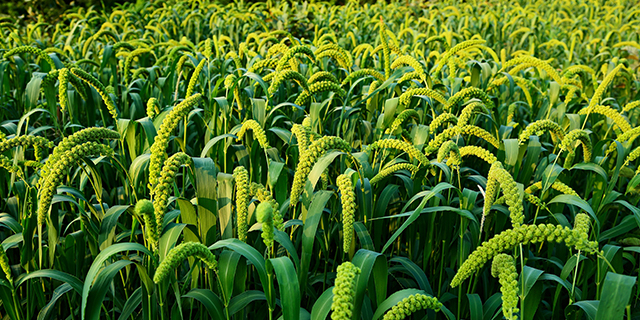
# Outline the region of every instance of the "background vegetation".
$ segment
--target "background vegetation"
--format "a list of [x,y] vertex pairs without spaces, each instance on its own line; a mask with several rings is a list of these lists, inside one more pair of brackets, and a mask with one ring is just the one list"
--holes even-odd
[[454,1],[333,5],[279,2],[218,4],[206,1],[123,4],[102,12],[99,7],[73,7],[53,26],[37,20],[16,28],[11,17],[0,19],[0,268],[0,314],[7,319],[327,319],[546,319],[640,319],[638,276],[640,246],[638,94],[639,9],[624,1],[541,1],[524,5],[497,0],[460,4]]

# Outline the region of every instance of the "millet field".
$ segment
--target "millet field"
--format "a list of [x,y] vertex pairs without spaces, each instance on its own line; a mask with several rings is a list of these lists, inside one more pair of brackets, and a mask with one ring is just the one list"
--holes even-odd
[[97,6],[73,6],[54,22],[44,18],[0,17],[0,320],[71,319],[372,320],[413,319],[482,320],[505,319],[640,320],[640,60],[640,9],[635,1],[571,0],[381,1],[377,3],[272,1],[219,3],[207,0],[169,0]]

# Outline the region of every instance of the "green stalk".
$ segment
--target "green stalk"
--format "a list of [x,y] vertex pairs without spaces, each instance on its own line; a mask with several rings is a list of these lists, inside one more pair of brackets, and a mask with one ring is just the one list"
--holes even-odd
[[[521,270],[521,274],[520,276],[521,280],[524,275],[524,254],[523,247],[522,243],[519,244],[520,252]],[[524,281],[520,281],[522,285],[522,289],[521,296],[522,297],[521,301],[521,305],[520,314],[522,318],[525,315],[524,310],[525,303],[524,286]]]
[[[462,217],[461,215],[460,220],[459,251],[459,265],[462,265],[463,261],[463,249],[464,227],[464,222]],[[458,285],[458,301],[457,319],[461,319],[461,313],[462,291],[462,285]]]
[[[441,291],[443,278],[444,260],[444,254],[445,240],[442,240],[442,251],[440,263],[439,283],[438,290],[438,296],[441,296]],[[431,239],[431,237],[428,238]]]
[[572,285],[571,294],[569,302],[570,306],[574,301],[574,292],[575,288],[576,280],[578,276],[578,267],[580,260],[580,258],[581,250],[578,250],[578,252],[576,256],[577,257],[576,264],[573,281],[572,280]]

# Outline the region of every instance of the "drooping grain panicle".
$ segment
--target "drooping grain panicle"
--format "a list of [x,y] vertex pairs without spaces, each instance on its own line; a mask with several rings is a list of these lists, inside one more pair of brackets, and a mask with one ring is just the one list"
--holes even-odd
[[[403,55],[403,56],[396,58],[390,66],[391,69],[396,69],[403,65],[407,65],[411,66],[414,70],[415,73],[423,82],[426,78],[426,74],[422,66],[414,57],[407,55]],[[409,79],[409,73],[404,74],[398,81],[398,84],[402,82]]]
[[472,155],[481,159],[491,165],[498,160],[495,155],[489,151],[481,147],[477,146],[465,146],[458,149],[459,150],[461,158]]
[[135,207],[136,214],[144,219],[145,227],[145,238],[152,248],[156,247],[158,239],[156,238],[157,232],[157,227],[154,209],[153,203],[150,200],[143,199],[138,201]]
[[475,123],[471,122],[471,118],[475,113],[479,113],[483,112],[488,114],[491,112],[487,108],[483,103],[477,101],[473,101],[468,104],[463,108],[458,117],[458,121],[457,126],[462,127],[470,124],[472,125]]
[[580,129],[574,129],[568,133],[560,143],[560,149],[563,151],[568,151],[569,153],[566,158],[564,164],[565,168],[569,168],[572,164],[575,157],[575,149],[574,145],[577,140],[582,147],[584,162],[590,162],[592,157],[593,149],[589,134],[586,130]]
[[[577,196],[579,197],[578,193],[572,189],[572,188],[562,182],[555,180],[551,186],[551,188],[565,194]],[[542,189],[542,181],[539,181],[531,185],[524,190],[525,193],[533,193],[537,191]]]
[[273,208],[270,203],[262,202],[256,207],[256,221],[262,224],[262,234],[261,234],[264,243],[267,248],[271,248],[273,246],[274,238],[274,214]]
[[338,96],[342,97],[346,95],[346,92],[341,88],[339,84],[331,81],[320,81],[309,85],[308,90],[304,90],[297,98],[294,103],[300,106],[305,105],[314,94],[325,92],[335,92]]
[[60,69],[59,76],[58,75],[59,87],[59,92],[60,108],[63,113],[66,110],[68,101],[67,87],[69,82],[69,70],[66,68],[62,68],[64,69]]
[[310,143],[310,134],[306,127],[302,125],[294,124],[292,127],[291,131],[292,135],[296,138],[298,145],[299,156],[303,156],[302,155],[307,149]]
[[212,60],[211,59],[213,52],[213,46],[212,42],[210,38],[205,39],[203,54],[208,60]]
[[256,61],[248,70],[249,72],[256,73],[260,72],[265,69],[274,69],[277,67],[279,59],[272,58],[274,59],[265,59]]
[[[316,49],[314,53],[317,59],[319,59],[324,56],[328,56],[333,57],[337,60],[341,60],[340,62],[341,66],[347,69],[351,68],[352,64],[353,64],[352,59],[348,52],[340,46],[336,44],[328,44],[320,46]],[[328,55],[327,52],[331,52]]]
[[399,101],[399,105],[404,107],[408,106],[410,102],[412,97],[421,95],[426,96],[446,106],[447,102],[443,96],[438,92],[428,88],[413,88],[415,89],[410,89],[406,91],[400,96]]
[[3,59],[7,59],[15,55],[18,55],[24,53],[30,53],[35,55],[46,62],[50,67],[53,70],[57,69],[56,65],[49,55],[42,50],[38,48],[29,46],[19,46],[8,51],[3,54]]
[[[620,64],[608,73],[606,77],[602,81],[595,91],[590,100],[588,107],[593,108],[598,105],[599,105],[602,99],[602,96],[608,87],[613,81],[616,75],[625,65]],[[586,116],[588,117],[589,112]]]
[[453,141],[449,140],[441,145],[437,155],[437,161],[441,163],[447,158],[446,164],[453,169],[458,169],[461,163],[461,155],[457,144]]
[[217,266],[217,262],[212,252],[203,244],[195,242],[185,242],[173,248],[169,251],[156,270],[153,279],[156,284],[161,283],[177,270],[183,262],[185,260],[190,257],[196,257],[211,270],[216,270]]
[[[120,135],[115,131],[109,129],[97,127],[92,127],[83,129],[71,135],[66,137],[53,149],[52,153],[42,169],[38,185],[41,186],[44,182],[51,171],[50,168],[52,167],[63,158],[64,154],[69,151],[74,147],[81,144],[92,141],[107,140],[112,140],[119,139]],[[40,137],[36,139],[44,146],[48,146],[52,147],[53,143],[43,138]],[[1,142],[0,144],[0,151],[2,151]]]
[[318,71],[313,74],[307,81],[308,84],[311,84],[322,81],[329,81],[333,82],[337,84],[341,84],[340,83],[336,77],[331,73],[327,71]]
[[57,188],[66,176],[67,170],[79,160],[84,157],[99,156],[111,156],[114,151],[108,146],[94,142],[86,142],[75,146],[60,156],[60,160],[52,164],[50,168],[50,172],[46,177],[42,183],[39,191],[38,222],[39,225],[44,225],[53,197],[57,192]]
[[0,266],[10,284],[13,285],[13,278],[10,263],[6,253],[2,244],[0,244]]
[[487,93],[480,89],[475,87],[469,87],[463,89],[452,96],[448,100],[444,108],[445,112],[452,112],[454,107],[455,107],[461,102],[469,100],[467,99],[475,98],[480,99],[485,105],[489,109],[493,109],[494,105]]
[[489,214],[489,212],[497,194],[498,185],[502,190],[509,209],[511,222],[514,227],[521,225],[524,221],[522,201],[522,196],[513,177],[505,170],[500,162],[496,161],[492,165],[488,175],[487,189],[485,197],[485,200],[481,225],[484,221],[484,217]]
[[280,85],[284,83],[288,80],[293,80],[299,84],[303,89],[307,90],[309,87],[307,83],[307,79],[297,71],[289,70],[282,70],[284,71],[277,72],[273,78],[270,86],[268,89],[269,94],[275,94]]
[[250,192],[250,196],[258,199],[262,203],[269,203],[273,210],[273,223],[275,229],[283,231],[284,226],[283,217],[279,210],[279,205],[277,201],[273,198],[271,192],[265,188],[262,184],[252,182],[249,188]]
[[149,119],[152,119],[161,112],[159,106],[158,101],[155,97],[151,97],[147,102],[146,109],[147,115]]
[[380,16],[380,20],[379,35],[381,45],[383,53],[383,57],[384,61],[383,60],[384,72],[385,80],[389,78],[391,73],[390,60],[390,51],[389,44],[387,40],[386,25],[384,21],[382,16]]
[[349,320],[353,317],[355,294],[355,286],[356,276],[362,271],[350,262],[347,261],[338,266],[337,270],[337,274],[333,291],[333,298],[331,306],[331,320]]
[[242,139],[247,130],[250,129],[253,131],[254,138],[258,140],[261,147],[266,150],[270,148],[265,131],[262,128],[258,122],[252,119],[250,119],[243,122],[240,129],[237,134],[238,139]]
[[496,148],[500,148],[500,143],[495,136],[490,133],[482,128],[474,125],[466,125],[462,127],[454,126],[446,129],[441,133],[437,135],[430,141],[425,149],[425,154],[428,155],[435,152],[439,150],[440,146],[447,141],[458,135],[463,135],[474,136],[478,138],[483,139]]
[[247,170],[242,166],[234,168],[233,176],[236,188],[236,203],[235,201],[237,217],[237,235],[239,240],[246,242],[248,227],[248,223],[247,218],[248,214],[249,194],[250,191],[249,186],[249,178]]
[[539,70],[544,70],[547,74],[550,77],[559,84],[562,86],[563,82],[560,76],[554,68],[546,62],[537,58],[529,56],[521,56],[508,61],[504,64],[499,72],[506,70],[508,68],[515,67],[514,69],[510,70],[509,74],[514,74],[518,71],[531,67],[535,67]]
[[343,251],[348,252],[350,251],[352,240],[353,242],[354,228],[353,226],[355,219],[356,201],[354,187],[350,177],[344,174],[342,174],[337,177],[336,183],[340,192],[341,197],[342,211],[343,237]]
[[382,319],[385,320],[391,320],[404,319],[409,316],[414,312],[419,310],[423,310],[430,309],[439,312],[443,304],[439,302],[437,298],[426,295],[426,294],[417,293],[401,300],[388,311],[384,315]]
[[376,141],[367,147],[367,151],[374,151],[380,149],[393,149],[405,152],[413,159],[417,159],[420,163],[422,165],[428,166],[430,163],[426,156],[419,151],[416,147],[406,142],[400,140],[392,139],[382,139]]
[[124,69],[123,73],[126,81],[130,80],[130,72],[134,59],[144,54],[148,54],[151,53],[151,50],[147,48],[138,48],[140,49],[136,49],[128,54],[125,60],[124,65]]
[[358,79],[366,76],[370,76],[374,78],[379,81],[383,82],[385,80],[384,75],[383,75],[379,72],[376,70],[372,69],[368,69],[364,68],[366,69],[361,69],[350,73],[342,82],[341,85],[346,85],[346,84]]
[[403,111],[394,119],[394,120],[390,127],[384,132],[387,134],[391,134],[397,131],[403,123],[407,120],[411,118],[415,118],[419,121],[420,120],[419,115],[417,111],[413,109],[407,109]]
[[437,75],[443,68],[451,57],[456,54],[474,47],[480,46],[486,42],[485,40],[467,40],[459,43],[445,52],[438,61],[438,63],[432,72],[432,73]]
[[459,119],[454,115],[450,113],[446,112],[439,114],[430,124],[429,122],[429,129],[430,133],[435,133],[437,129],[441,127],[442,126],[446,126],[446,124],[450,123],[455,125],[459,123]]
[[347,69],[347,70],[351,68],[348,57],[340,52],[339,50],[324,50],[324,51],[317,53],[316,54],[316,59],[321,59],[326,57],[330,57],[334,59],[341,68]]
[[100,81],[90,74],[83,70],[78,68],[72,68],[71,71],[72,74],[77,77],[84,81],[92,87],[99,93],[109,112],[112,118],[117,124],[118,116],[118,110],[114,102],[108,93],[106,88]]
[[[625,166],[634,161],[640,157],[640,147],[637,147],[631,151],[627,156],[623,165],[625,165]],[[639,168],[638,170],[640,170]]]
[[188,115],[199,102],[202,98],[201,94],[197,93],[185,99],[172,109],[162,122],[150,150],[151,154],[149,162],[149,188],[152,190],[157,183],[157,180],[160,175],[161,166],[168,156],[166,151],[169,140],[171,134],[184,117]]
[[192,162],[192,158],[183,152],[179,152],[174,154],[164,161],[161,171],[156,183],[152,189],[150,194],[153,199],[154,212],[156,221],[156,228],[154,236],[154,241],[160,238],[166,210],[166,207],[169,200],[169,197],[173,191],[173,186],[180,167],[184,165],[189,166]]
[[295,173],[290,195],[290,202],[291,206],[295,206],[297,203],[301,194],[309,174],[313,166],[321,156],[322,156],[329,150],[334,149],[349,153],[351,152],[351,146],[341,138],[333,136],[326,136],[314,141],[304,153],[300,157]]
[[21,168],[17,165],[14,165],[14,162],[7,157],[3,155],[0,155],[0,168],[4,169],[10,173],[14,173],[19,177],[23,179],[24,179],[24,173]]
[[206,61],[206,59],[202,59],[198,64],[195,69],[189,81],[189,83],[187,89],[186,96],[189,97],[192,95],[198,82],[201,73]]
[[620,129],[623,133],[631,130],[632,128],[628,121],[616,110],[615,110],[609,106],[599,105],[595,105],[593,106],[589,106],[582,109],[578,112],[579,115],[583,115],[600,114],[605,116],[610,119],[614,122],[616,127]]
[[517,314],[519,310],[517,307],[519,301],[518,292],[518,274],[516,270],[515,262],[512,256],[505,254],[498,254],[493,259],[491,270],[492,276],[498,278],[500,283],[500,288],[502,295],[502,310],[504,315],[507,320],[517,320]]
[[548,119],[543,119],[545,120],[540,120],[530,123],[526,128],[519,136],[519,144],[522,145],[533,135],[540,136],[546,132],[549,132],[553,138],[561,141],[564,137],[564,132],[562,128],[556,123]]
[[303,45],[298,45],[293,47],[286,51],[280,59],[276,67],[276,71],[284,70],[285,65],[289,64],[289,61],[297,55],[302,54],[307,55],[311,60],[315,61],[315,55],[311,49],[307,46]]
[[517,245],[522,244],[549,242],[565,243],[567,247],[575,247],[587,253],[593,253],[598,250],[598,246],[597,242],[590,242],[586,240],[588,237],[582,229],[571,229],[557,225],[549,224],[541,224],[539,225],[523,225],[503,231],[489,240],[484,242],[472,252],[467,259],[458,270],[451,283],[451,287],[456,287],[475,272],[481,268],[488,260],[500,253],[511,250]]
[[3,138],[5,139],[0,139],[0,153],[13,148],[20,146],[26,147],[31,146],[43,148],[51,148],[54,146],[53,142],[43,137],[31,135],[22,135],[9,139]]
[[418,167],[412,164],[408,163],[399,163],[392,165],[383,169],[370,180],[371,186],[376,184],[385,178],[398,171],[402,170],[406,170],[410,171],[412,175],[418,171]]
[[627,112],[628,113],[632,111],[638,107],[640,106],[640,100],[636,100],[636,101],[631,102],[627,104],[623,107],[623,112]]

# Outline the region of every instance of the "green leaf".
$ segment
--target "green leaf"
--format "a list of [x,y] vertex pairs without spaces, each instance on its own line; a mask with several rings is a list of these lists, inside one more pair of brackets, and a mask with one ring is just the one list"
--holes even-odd
[[218,171],[212,159],[208,158],[192,158],[194,163],[194,174],[196,182],[196,191],[198,214],[198,227],[201,239],[204,245],[209,245],[215,242],[217,235],[216,222],[218,210],[217,197],[217,178]]
[[308,176],[313,188],[315,188],[317,182],[320,178],[321,175],[326,169],[333,161],[337,157],[340,155],[345,154],[344,152],[335,150],[328,152],[320,158],[318,160],[314,165],[311,171]]
[[13,299],[13,295],[11,290],[8,284],[5,280],[1,280],[4,282],[0,287],[0,299],[7,314],[11,320],[18,320],[23,316],[18,315],[22,313],[14,307]]
[[584,300],[575,303],[571,306],[576,306],[580,308],[584,311],[587,316],[589,320],[595,320],[596,318],[596,314],[600,302],[598,301],[588,300]]
[[467,294],[467,297],[469,301],[470,316],[470,320],[482,320],[483,314],[484,314],[482,302],[479,295],[477,294]]
[[233,175],[220,172],[217,176],[218,184],[217,200],[218,208],[218,218],[220,226],[221,236],[222,239],[228,239],[232,237],[232,225],[233,221],[232,216],[232,204],[233,182]]
[[279,230],[275,230],[274,240],[285,248],[291,257],[296,269],[298,269],[300,264],[300,260],[294,245],[290,238],[288,234]]
[[301,263],[298,272],[299,283],[301,288],[302,293],[306,287],[308,276],[309,266],[312,259],[315,255],[313,252],[314,243],[316,236],[316,232],[325,207],[328,201],[333,195],[334,193],[330,191],[320,191],[315,193],[311,201],[304,224],[302,238],[302,244]]
[[[122,251],[140,251],[148,255],[153,255],[147,248],[140,244],[136,243],[117,243],[105,249],[96,257],[89,270],[85,279],[82,291],[82,297],[81,312],[82,318],[85,318],[87,301],[91,287],[98,274],[102,268],[105,261],[115,254]],[[100,309],[100,306],[92,306],[92,309]]]
[[251,302],[256,302],[266,300],[266,296],[263,292],[255,290],[248,290],[232,298],[230,302],[228,308],[230,316],[231,315],[235,314],[240,311],[244,310]]
[[519,157],[519,140],[517,139],[503,139],[505,150],[505,164],[510,166],[514,166],[517,164]]
[[441,182],[432,189],[428,191],[420,192],[409,201],[405,206],[402,211],[404,212],[409,205],[415,200],[421,197],[423,197],[422,201],[418,207],[411,215],[401,226],[388,240],[384,246],[381,252],[385,252],[388,248],[406,228],[418,218],[427,201],[444,190],[448,189],[455,188],[455,187],[445,182]]
[[578,163],[573,166],[570,170],[574,171],[574,169],[591,171],[597,174],[602,178],[603,178],[603,182],[608,180],[608,175],[604,169],[600,166],[594,163]]
[[169,251],[175,246],[179,236],[182,232],[186,225],[182,223],[179,224],[175,223],[170,223],[165,229],[164,233],[159,240],[158,248],[159,252],[160,261],[164,260]]
[[622,319],[623,317],[624,310],[629,303],[633,288],[636,282],[637,277],[624,275],[608,272],[603,285],[600,302],[598,306],[595,318],[597,320],[615,320]]
[[[253,264],[257,271],[263,288],[270,288],[271,284],[268,279],[267,274],[266,265],[265,261],[263,257],[257,250],[245,243],[237,239],[228,239],[224,240],[220,240],[215,243],[208,248],[211,249],[217,249],[225,247],[234,251],[240,254]],[[267,300],[270,305],[271,303],[271,298],[267,293]]]
[[225,134],[218,136],[209,140],[203,148],[200,155],[201,158],[206,158],[208,155],[211,149],[218,142],[226,138],[236,138],[236,136],[232,134]]
[[426,275],[422,269],[412,261],[405,257],[395,257],[390,260],[390,262],[396,262],[401,264],[409,274],[411,274],[416,281],[420,289],[426,292],[431,295],[433,295],[433,291],[431,286]]
[[288,257],[281,257],[277,258],[268,259],[267,265],[270,269],[274,269],[280,292],[280,299],[282,307],[284,320],[299,320],[301,299],[300,288],[293,263],[291,261]]
[[354,223],[354,229],[358,237],[360,244],[360,246],[364,249],[368,250],[375,251],[375,248],[374,243],[366,227],[363,223],[358,221]]
[[218,264],[218,276],[220,284],[222,291],[222,299],[225,303],[226,306],[231,298],[234,284],[236,276],[236,272],[241,255],[233,251],[225,250],[220,253]]
[[632,205],[628,202],[624,200],[618,200],[613,203],[615,203],[623,205],[624,207],[630,210],[633,214],[635,218],[638,228],[640,228],[640,209],[637,207]]
[[15,282],[15,287],[18,287],[27,280],[37,278],[49,278],[57,280],[63,282],[68,283],[78,294],[82,294],[83,290],[82,281],[72,275],[63,272],[58,270],[45,269],[31,272],[23,276],[18,278]]
[[42,308],[38,314],[37,320],[42,320],[50,318],[55,306],[56,302],[67,292],[73,289],[68,283],[64,283],[55,289],[51,299],[44,308]]
[[102,309],[102,304],[107,291],[111,287],[113,279],[121,269],[133,263],[132,261],[120,260],[107,266],[96,276],[95,281],[90,290],[87,299],[86,319],[94,319],[96,320],[100,318],[100,313]]
[[333,301],[333,286],[324,291],[321,295],[315,302],[312,308],[311,315],[311,319],[325,320],[331,310],[331,306]]
[[370,288],[369,297],[374,305],[378,304],[386,297],[388,272],[386,259],[382,254],[363,249],[359,249],[352,259],[352,263],[361,270],[360,274],[356,276],[354,310],[354,320],[359,318],[367,288]]
[[564,169],[560,166],[554,163],[553,163],[546,167],[546,168],[542,176],[542,192],[544,192],[550,188],[553,184],[557,178]]
[[211,319],[226,319],[224,312],[224,308],[220,299],[215,293],[208,289],[194,289],[182,296],[185,298],[192,298],[197,300],[204,305],[208,312]]
[[562,203],[571,205],[576,206],[582,209],[588,213],[595,222],[599,231],[600,227],[600,223],[595,213],[589,204],[581,198],[574,195],[562,194],[555,197],[550,201],[549,200],[549,204],[554,203]]
[[131,314],[135,311],[141,303],[142,301],[142,287],[138,287],[129,297],[124,306],[120,315],[119,320],[125,320],[129,318]]
[[522,292],[522,296],[526,297],[531,289],[535,284],[540,276],[544,273],[544,271],[534,268],[528,266],[524,266],[524,269],[522,274],[522,278],[521,280],[523,284],[524,292]]
[[33,76],[27,85],[25,91],[26,105],[26,109],[29,110],[37,105],[38,99],[40,95],[40,91],[41,83],[43,79],[39,76]]
[[117,224],[118,219],[122,213],[124,213],[130,206],[119,205],[109,208],[106,213],[101,224],[101,228],[100,233],[98,240],[100,245],[100,250],[104,249],[112,244],[115,236],[115,228]]

